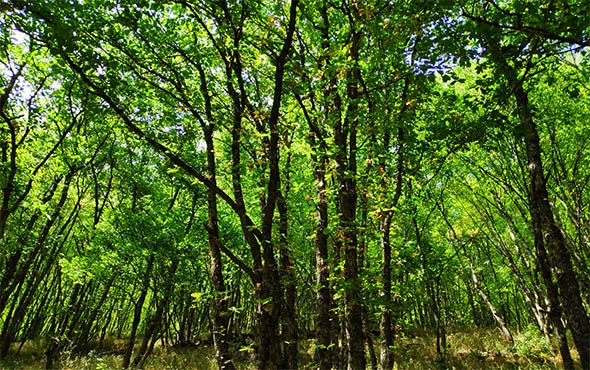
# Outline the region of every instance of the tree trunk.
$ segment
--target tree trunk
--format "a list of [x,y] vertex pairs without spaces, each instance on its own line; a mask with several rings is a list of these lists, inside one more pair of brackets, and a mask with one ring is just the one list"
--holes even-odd
[[[166,271],[166,266],[161,267],[167,272],[165,279],[163,296],[160,301],[156,302],[156,311],[146,328],[142,339],[142,343],[132,363],[132,367],[137,368],[141,368],[151,353],[151,352],[165,321],[165,314],[169,309],[169,305],[170,297],[174,296],[174,280],[179,263],[178,258],[173,258],[170,268]],[[154,291],[154,297],[157,297],[156,291]]]
[[476,290],[480,297],[488,307],[489,310],[494,320],[500,329],[505,338],[512,343],[514,341],[511,333],[503,318],[498,313],[496,308],[486,292],[482,288],[477,275],[475,265],[471,256],[468,252],[465,243],[459,240],[459,238],[453,226],[447,217],[444,207],[439,204],[441,214],[445,222],[451,231],[454,239],[454,244],[458,254],[460,253],[455,244],[459,243],[462,252],[469,262],[470,271],[474,289]]
[[[336,147],[335,162],[337,170],[338,201],[337,208],[339,215],[338,235],[341,239],[344,250],[344,278],[345,292],[344,299],[345,309],[344,313],[346,336],[347,360],[347,366],[349,370],[361,370],[366,368],[366,362],[362,316],[361,285],[359,278],[357,226],[356,222],[357,202],[357,137],[357,132],[359,121],[359,109],[358,100],[360,96],[359,91],[360,71],[358,65],[354,65],[347,82],[346,93],[349,103],[346,116],[341,120],[336,118],[333,123],[334,143]],[[351,30],[351,42],[349,58],[353,61],[358,61],[361,42],[361,35],[360,30]],[[354,23],[359,16],[358,2],[351,10],[352,28],[356,27]]]
[[312,156],[314,163],[314,175],[316,182],[316,190],[317,198],[316,207],[317,211],[315,233],[315,247],[316,281],[317,288],[316,295],[316,304],[317,316],[315,322],[315,335],[318,342],[316,348],[316,359],[319,370],[328,370],[332,369],[333,359],[331,341],[332,333],[331,314],[330,310],[332,306],[332,297],[329,280],[330,276],[330,269],[328,249],[328,236],[326,232],[328,225],[328,204],[325,174],[325,159],[323,156],[319,158]]
[[276,339],[280,337],[278,332],[282,306],[282,287],[279,272],[274,253],[273,236],[273,224],[274,214],[280,195],[280,186],[281,180],[280,175],[279,122],[284,80],[285,68],[291,48],[297,19],[297,12],[299,0],[291,0],[289,11],[289,18],[285,38],[279,54],[275,57],[274,86],[272,104],[270,115],[267,122],[269,135],[268,147],[265,153],[268,159],[269,170],[265,201],[263,205],[262,220],[262,243],[264,263],[262,267],[262,277],[258,307],[260,331],[259,354],[259,369],[274,369],[280,366],[282,358],[282,344]]
[[208,176],[212,186],[207,188],[207,199],[208,219],[207,228],[210,263],[209,270],[211,282],[214,292],[211,321],[213,340],[217,363],[220,369],[231,370],[235,369],[229,353],[228,338],[228,325],[230,316],[228,310],[228,296],[223,275],[223,265],[221,255],[221,243],[219,234],[218,215],[217,197],[215,189],[217,186],[215,150],[213,134],[214,134],[214,119],[211,106],[211,99],[206,82],[206,75],[202,67],[198,65],[201,82],[200,88],[205,100],[205,111],[209,124],[202,123],[202,129],[205,138],[207,154],[207,166]]
[[479,280],[477,276],[475,266],[470,256],[469,257],[463,245],[464,254],[468,259],[470,267],[471,275],[475,290],[477,291],[481,298],[488,307],[493,318],[496,323],[500,329],[505,338],[511,342],[514,341],[513,337],[505,322],[502,317],[498,314],[497,310],[487,294],[482,288],[480,284]]
[[114,273],[107,282],[99,299],[89,315],[88,316],[80,337],[79,341],[79,346],[82,351],[86,351],[87,349],[90,336],[90,332],[95,322],[97,317],[105,302],[108,297],[108,294],[115,281],[116,276]]
[[280,256],[281,280],[285,288],[284,303],[284,313],[282,316],[282,328],[283,336],[282,340],[284,348],[284,358],[282,362],[282,367],[288,369],[298,369],[298,326],[296,306],[297,290],[297,280],[294,273],[295,265],[292,251],[289,249],[288,240],[288,208],[287,199],[290,188],[290,182],[289,178],[291,154],[289,153],[287,158],[285,167],[286,177],[284,193],[279,194],[277,205],[278,206],[280,222]]
[[136,335],[139,324],[141,320],[142,309],[148,292],[151,273],[154,263],[154,256],[150,256],[148,260],[145,272],[142,281],[140,296],[134,306],[134,314],[132,324],[125,351],[122,363],[122,368],[127,369],[130,365],[135,342]]
[[579,283],[572,266],[571,257],[562,233],[555,221],[551,207],[542,163],[540,142],[538,132],[529,107],[528,96],[522,85],[522,81],[513,78],[514,72],[507,74],[513,86],[513,92],[517,102],[518,111],[522,127],[525,132],[525,137],[530,183],[529,203],[533,232],[537,249],[543,254],[546,246],[548,252],[549,272],[553,269],[556,275],[556,284],[551,275],[545,279],[549,290],[553,289],[551,285],[556,285],[563,307],[583,369],[590,369],[590,323],[580,295]]
[[[27,258],[18,268],[17,272],[7,290],[4,296],[7,300],[11,293],[16,291],[16,295],[14,299],[13,309],[5,317],[4,326],[0,338],[0,357],[6,356],[16,328],[20,327],[29,302],[33,297],[36,288],[51,266],[49,262],[43,271],[38,271],[38,274],[29,274],[31,267],[36,261],[37,267],[43,259],[42,251],[50,232],[61,213],[63,207],[68,197],[69,186],[77,169],[71,168],[66,176],[64,182],[59,201],[45,224],[36,240],[34,249],[28,254]],[[17,299],[18,292],[25,284],[27,277],[31,277],[31,283],[26,286],[25,291],[21,297],[17,307],[14,310]],[[70,217],[66,222],[72,221]],[[6,305],[5,301],[0,304]],[[51,258],[55,259],[56,255]],[[76,209],[72,212],[75,213]]]
[[423,281],[428,300],[428,306],[430,315],[428,320],[429,324],[434,326],[436,331],[436,343],[437,359],[444,360],[446,353],[446,333],[445,324],[442,317],[439,299],[439,291],[440,283],[439,279],[432,277],[433,273],[428,269],[429,265],[429,256],[432,248],[427,243],[422,240],[421,231],[414,216],[412,222],[418,247],[420,251],[420,260],[423,277]]
[[383,288],[382,295],[384,301],[381,313],[380,328],[380,370],[389,370],[393,369],[394,361],[393,351],[394,335],[392,328],[392,323],[391,306],[392,302],[391,295],[391,245],[390,236],[391,222],[393,214],[389,212],[382,221],[381,232],[381,243],[383,268],[382,273]]
[[[393,211],[397,206],[402,194],[403,185],[404,163],[404,129],[402,125],[401,119],[408,105],[406,104],[410,82],[410,78],[406,78],[402,95],[402,103],[398,117],[400,120],[397,135],[397,170],[394,196],[390,204],[388,205],[389,209],[382,211],[382,217],[380,223],[380,239],[382,258],[382,277],[383,287],[382,294],[384,301],[383,308],[381,312],[380,333],[381,338],[380,345],[380,370],[391,370],[394,365],[394,357],[393,350],[394,338],[392,314],[392,296],[391,292],[392,286],[391,281],[392,277],[391,270],[391,255],[392,251],[391,242],[391,226],[393,218]],[[384,140],[383,150],[387,153],[390,149],[390,133],[387,131],[384,135]],[[379,165],[379,172],[385,176],[388,172],[384,156]],[[387,178],[383,177],[381,183],[384,191],[388,191]],[[384,194],[384,199],[388,199],[387,194]]]

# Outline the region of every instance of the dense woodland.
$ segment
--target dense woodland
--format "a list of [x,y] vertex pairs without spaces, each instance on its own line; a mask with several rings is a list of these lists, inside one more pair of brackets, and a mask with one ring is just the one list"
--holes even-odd
[[494,328],[509,342],[524,329],[548,338],[564,369],[590,368],[590,8],[586,0],[404,0],[280,0],[1,0],[0,5],[0,189],[0,359],[17,354],[29,340],[42,343],[47,368],[57,368],[64,356],[83,356],[116,338],[124,342],[118,352],[123,368],[142,367],[157,346],[213,346],[218,368],[234,370],[246,355],[257,369],[392,369],[396,360],[396,341],[418,329],[433,333],[439,363],[443,368],[449,332],[458,328]]

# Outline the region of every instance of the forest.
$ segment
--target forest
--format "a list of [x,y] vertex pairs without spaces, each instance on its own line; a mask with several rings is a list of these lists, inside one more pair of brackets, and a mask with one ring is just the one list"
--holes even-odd
[[[590,7],[586,0],[23,0],[0,0],[0,369],[335,369],[362,370],[481,368],[590,369]],[[426,358],[420,364],[410,353]]]

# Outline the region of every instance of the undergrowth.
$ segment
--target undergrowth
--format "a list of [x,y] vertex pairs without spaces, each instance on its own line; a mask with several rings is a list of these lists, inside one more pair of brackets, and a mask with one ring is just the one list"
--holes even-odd
[[[450,331],[447,336],[447,349],[443,354],[436,354],[436,337],[427,333],[415,333],[415,335],[398,337],[395,346],[395,370],[408,370],[480,369],[516,369],[549,370],[561,368],[560,358],[553,345],[535,330],[531,329],[515,334],[513,343],[504,339],[497,330],[464,329],[456,331]],[[208,346],[171,348],[157,346],[143,368],[149,370],[174,370],[178,369],[195,370],[217,370],[213,349]],[[106,352],[92,351],[83,356],[71,356],[65,353],[60,362],[61,370],[112,370],[121,368],[122,356]],[[40,370],[45,369],[43,344],[38,341],[31,341],[26,343],[18,354],[11,354],[0,362],[0,370]],[[253,359],[238,352],[236,363],[238,370],[255,370]],[[306,359],[302,361],[301,368],[313,369],[313,363]],[[304,352],[301,357],[307,357]]]
[[[399,338],[396,344],[396,369],[400,370],[421,369],[441,370],[446,369],[525,369],[539,370],[544,369],[561,369],[561,361],[558,353],[553,350],[552,344],[535,329],[530,328],[514,335],[514,342],[510,342],[503,337],[498,330],[464,329],[448,333],[446,350],[441,354],[436,353],[436,338],[431,335],[420,334],[411,338]],[[575,356],[573,350],[571,355]]]

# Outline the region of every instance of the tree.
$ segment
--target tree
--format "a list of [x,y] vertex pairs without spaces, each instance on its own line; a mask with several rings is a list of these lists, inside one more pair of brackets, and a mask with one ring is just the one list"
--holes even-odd
[[[513,37],[502,34],[503,26],[490,33],[490,25],[480,17],[468,14],[468,18],[478,22],[476,30],[486,34],[480,37],[491,61],[497,69],[497,76],[501,76],[506,82],[516,102],[516,112],[519,118],[518,134],[524,139],[529,173],[529,208],[538,259],[552,304],[551,310],[554,325],[561,326],[558,322],[560,316],[557,289],[574,338],[574,342],[580,356],[583,368],[590,367],[589,351],[590,343],[587,339],[590,332],[590,323],[580,296],[579,283],[572,266],[571,257],[560,229],[556,223],[550,203],[545,172],[541,156],[541,148],[537,125],[533,116],[525,83],[545,57],[565,51],[561,45],[552,45],[553,42],[572,42],[552,34],[537,36],[534,31],[532,37],[526,33],[522,36],[517,35]],[[498,15],[510,21],[515,18],[520,22],[521,12],[528,16],[526,8],[520,9],[516,3],[515,13],[505,9],[492,2]],[[544,25],[560,14],[556,9],[548,8],[537,21]],[[562,356],[567,367],[574,367],[566,350],[565,339],[562,339]],[[558,275],[555,282],[551,270],[555,269]],[[584,32],[581,27],[577,25],[575,32]]]

